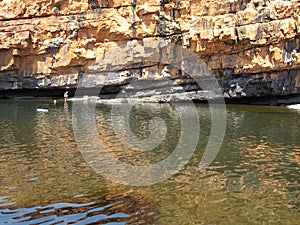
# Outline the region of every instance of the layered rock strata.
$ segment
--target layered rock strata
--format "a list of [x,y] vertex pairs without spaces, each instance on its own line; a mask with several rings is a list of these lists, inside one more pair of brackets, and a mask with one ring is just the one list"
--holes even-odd
[[[133,80],[172,80],[173,83],[183,87],[187,91],[197,91],[201,89],[182,68],[180,63],[174,66],[159,62],[164,56],[172,53],[172,57],[176,58],[176,51],[161,48],[160,42],[170,42],[189,50],[205,61],[222,87],[224,96],[229,99],[249,99],[254,101],[258,98],[281,97],[293,96],[292,101],[297,101],[300,90],[300,0],[162,0],[82,0],[24,0],[20,2],[15,0],[2,0],[0,6],[0,97],[23,96],[27,95],[38,96],[62,96],[63,91],[68,88],[72,90],[81,85],[89,89],[104,85],[102,92],[106,94],[115,94]],[[151,61],[153,57],[160,60]]]

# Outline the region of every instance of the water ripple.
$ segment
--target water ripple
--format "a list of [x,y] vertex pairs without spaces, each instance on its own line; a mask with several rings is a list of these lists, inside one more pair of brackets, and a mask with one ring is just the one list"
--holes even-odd
[[[149,209],[151,211],[145,210],[146,207],[141,203],[128,196],[116,197],[112,198],[106,196],[96,201],[83,204],[65,203],[57,203],[42,207],[40,206],[13,210],[8,208],[0,210],[0,221],[4,224],[18,224],[22,225],[31,224],[61,224],[59,223],[68,224],[107,224],[111,223],[118,224],[134,224],[138,221],[142,224],[147,224],[155,222],[157,214]],[[0,209],[7,206],[2,205]],[[140,222],[144,220],[144,223]]]

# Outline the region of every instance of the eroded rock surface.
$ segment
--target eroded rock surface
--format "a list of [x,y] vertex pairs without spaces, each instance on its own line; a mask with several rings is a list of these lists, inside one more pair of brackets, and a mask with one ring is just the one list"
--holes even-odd
[[[182,83],[187,76],[180,68],[175,68],[150,60],[154,58],[161,59],[167,51],[160,46],[161,40],[174,43],[192,51],[205,61],[218,79],[224,91],[224,96],[228,98],[247,98],[290,95],[300,93],[300,0],[146,0],[22,0],[2,0],[0,5],[0,88],[2,97],[12,90],[38,90],[45,91],[69,88],[75,88],[79,85],[87,87],[96,87],[104,84],[111,87],[127,84],[132,79],[171,79],[176,83]],[[185,89],[196,90],[197,86],[188,84]],[[107,88],[106,93],[118,91],[114,88]]]

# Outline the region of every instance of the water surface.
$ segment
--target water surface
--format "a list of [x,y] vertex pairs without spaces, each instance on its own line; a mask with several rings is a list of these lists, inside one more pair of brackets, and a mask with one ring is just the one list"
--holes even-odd
[[[128,186],[115,183],[97,173],[86,161],[75,140],[72,125],[72,103],[58,102],[55,106],[51,100],[30,101],[0,101],[0,224],[173,224],[300,224],[300,151],[299,126],[300,112],[282,107],[244,106],[235,105],[227,106],[227,126],[225,139],[217,157],[211,166],[204,172],[198,172],[198,166],[210,133],[210,112],[207,105],[197,105],[201,128],[200,139],[196,150],[189,162],[183,170],[165,181],[151,186],[139,187]],[[165,122],[168,128],[166,138],[154,151],[140,152],[126,147],[117,139],[112,126],[111,105],[99,104],[96,109],[96,119],[99,136],[110,150],[114,157],[132,165],[148,165],[157,162],[169,156],[178,143],[181,131],[179,117],[173,107],[167,104],[140,104],[134,107],[130,115],[132,132],[139,138],[146,138],[150,135],[148,127],[150,119],[159,115]],[[47,108],[49,113],[37,113],[36,108]]]

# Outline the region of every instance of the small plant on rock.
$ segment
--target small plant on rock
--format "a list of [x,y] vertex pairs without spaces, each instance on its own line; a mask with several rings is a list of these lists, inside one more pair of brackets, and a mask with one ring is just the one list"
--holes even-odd
[[147,30],[146,28],[144,32],[145,36],[147,36],[147,37],[152,35],[152,31],[151,30],[147,28]]
[[7,42],[10,46],[11,45],[13,44],[13,41],[11,37],[8,37]]

